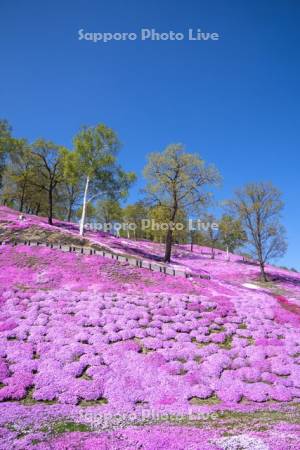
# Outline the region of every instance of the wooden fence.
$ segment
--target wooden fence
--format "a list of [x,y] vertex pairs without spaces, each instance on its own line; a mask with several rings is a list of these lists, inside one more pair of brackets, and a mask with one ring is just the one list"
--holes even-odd
[[115,260],[119,262],[128,263],[129,265],[150,270],[155,272],[159,272],[167,275],[184,277],[185,278],[193,278],[210,279],[210,275],[189,272],[177,269],[164,264],[160,264],[145,260],[139,259],[131,255],[114,253],[107,250],[98,250],[91,247],[85,247],[62,244],[44,243],[37,241],[26,240],[24,241],[10,241],[0,242],[0,245],[4,245],[9,244],[14,246],[21,245],[44,247],[60,250],[64,252],[72,252],[84,255],[94,255]]

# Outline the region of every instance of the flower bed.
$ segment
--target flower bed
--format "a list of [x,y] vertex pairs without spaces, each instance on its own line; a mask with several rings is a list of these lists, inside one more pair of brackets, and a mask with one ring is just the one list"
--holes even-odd
[[[292,419],[296,418],[300,396],[300,324],[297,301],[297,283],[292,297],[278,296],[264,288],[252,289],[243,286],[248,268],[238,283],[227,277],[196,281],[170,277],[93,256],[85,256],[43,248],[5,246],[0,248],[0,387],[1,431],[4,448],[74,448],[159,449],[294,448],[299,430]],[[262,414],[247,431],[239,419],[237,426],[227,435],[235,414],[250,414],[247,424],[255,418],[255,410]],[[100,429],[94,428],[99,416],[110,419],[108,429],[100,422]],[[282,289],[292,289],[291,280],[281,280]],[[195,419],[191,414],[208,414]],[[170,414],[180,419],[179,423],[170,418]],[[265,429],[259,429],[267,418]],[[235,269],[228,263],[228,272]],[[280,415],[272,419],[274,411]]]

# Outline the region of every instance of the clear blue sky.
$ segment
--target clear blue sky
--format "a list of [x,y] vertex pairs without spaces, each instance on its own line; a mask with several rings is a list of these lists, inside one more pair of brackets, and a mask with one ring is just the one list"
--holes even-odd
[[[110,0],[63,0],[37,1],[0,0],[0,117],[5,118],[12,124],[15,134],[32,140],[42,136],[68,146],[81,125],[103,122],[116,130],[123,144],[121,160],[126,168],[137,172],[140,178],[130,197],[134,201],[142,184],[141,171],[149,151],[161,150],[170,142],[183,142],[188,151],[198,151],[205,160],[215,163],[223,175],[223,185],[217,194],[218,199],[228,198],[236,188],[250,181],[270,180],[282,190],[286,204],[283,222],[288,229],[289,251],[281,263],[300,268],[299,206],[300,150],[299,82],[300,78],[300,0]],[[185,33],[191,28],[220,33],[220,40],[214,42],[168,41],[126,41],[95,44],[91,42],[78,40],[78,32],[80,28],[94,32],[138,32],[142,28],[155,28],[162,33],[171,30]]]

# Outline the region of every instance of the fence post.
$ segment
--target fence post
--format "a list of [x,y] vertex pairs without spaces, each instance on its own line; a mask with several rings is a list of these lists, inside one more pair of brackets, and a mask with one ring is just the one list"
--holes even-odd
[[[46,242],[34,241],[26,240],[18,242],[17,240],[12,240],[8,242],[0,241],[0,245],[10,244],[14,247],[23,242],[26,246],[44,246],[52,248],[50,249],[56,248],[65,251],[65,248],[69,248],[69,252],[75,252],[77,251],[82,254],[85,254],[85,248],[89,253],[90,255],[94,255],[102,253],[103,257],[111,257],[111,259],[115,259],[118,261],[126,261],[130,265],[135,266],[141,268],[147,268],[151,271],[153,271],[158,267],[160,273],[168,274],[170,275],[177,276],[177,272],[174,267],[168,272],[166,265],[154,264],[145,261],[145,265],[143,265],[143,260],[134,258],[130,259],[128,255],[121,256],[123,255],[116,254],[102,250],[102,252],[92,248],[85,247],[81,247],[69,246],[65,244],[60,243],[55,245],[52,243]],[[178,273],[182,275],[188,280],[192,275],[192,273],[183,271]],[[196,277],[203,279],[211,279],[210,275],[202,274],[195,274]],[[243,258],[244,262],[246,260],[244,256]],[[201,250],[202,255],[204,250]]]

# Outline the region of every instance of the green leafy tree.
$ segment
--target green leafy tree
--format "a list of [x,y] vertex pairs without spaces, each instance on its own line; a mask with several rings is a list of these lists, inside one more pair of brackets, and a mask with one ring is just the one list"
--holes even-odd
[[287,248],[284,228],[280,222],[281,213],[284,205],[281,197],[281,193],[270,183],[251,183],[236,192],[235,198],[228,203],[231,210],[238,218],[241,222],[247,233],[247,240],[253,255],[257,258],[260,266],[261,278],[264,281],[268,281],[265,269],[266,263],[271,259],[283,256]]
[[[169,208],[167,208],[163,205],[158,205],[150,208],[148,215],[150,222],[150,229],[148,232],[148,236],[153,240],[161,243],[166,242],[167,235],[169,228],[169,224],[171,227],[169,216],[170,218],[170,213]],[[172,238],[173,242],[177,242],[184,241],[187,235],[187,220],[185,212],[181,208],[177,212],[176,217],[172,224]]]
[[68,151],[63,153],[63,169],[64,175],[62,185],[61,187],[62,191],[62,198],[64,199],[64,203],[66,212],[66,218],[69,223],[73,216],[75,211],[79,206],[79,202],[82,196],[83,187],[84,183],[84,179],[81,168],[80,161],[77,153]]
[[14,151],[10,153],[9,159],[10,163],[7,167],[5,173],[5,195],[12,200],[17,202],[17,206],[20,212],[23,211],[27,203],[32,181],[35,177],[34,168],[32,162],[31,148],[25,140],[15,140]]
[[11,134],[11,128],[9,124],[6,120],[2,119],[1,121],[0,119],[0,189],[2,186],[2,179],[5,168],[7,163],[7,159],[9,154],[14,146],[14,141]]
[[214,259],[215,257],[215,249],[219,247],[219,229],[213,225],[217,224],[216,219],[213,214],[207,214],[203,217],[206,223],[206,228],[204,232],[205,240],[206,244],[211,248],[211,258]]
[[167,147],[163,152],[150,154],[147,165],[144,170],[144,175],[148,183],[145,190],[149,201],[154,205],[163,206],[168,212],[168,219],[169,227],[166,234],[166,242],[164,260],[166,262],[170,262],[173,239],[173,232],[172,227],[177,218],[178,212],[181,210],[186,212],[191,209],[196,210],[201,208],[208,203],[210,196],[205,190],[206,187],[217,183],[220,178],[218,171],[213,166],[206,166],[204,162],[198,155],[185,152],[182,144],[174,144]]
[[[88,202],[86,205],[86,211],[85,216],[87,221],[91,222],[95,220],[96,218],[96,210],[95,206],[91,203]],[[79,220],[82,216],[82,206],[76,210],[76,216]]]
[[122,209],[118,201],[117,200],[109,199],[105,199],[97,202],[96,204],[95,211],[96,209],[95,216],[97,221],[101,222],[107,226],[108,224],[112,224],[115,222],[121,222],[122,220]]
[[247,237],[240,220],[233,217],[227,214],[224,214],[221,219],[219,223],[219,240],[222,245],[226,249],[227,255],[227,259],[229,259],[229,252],[233,253],[235,250],[245,244]]
[[147,236],[146,232],[142,227],[143,220],[148,219],[149,210],[145,204],[141,201],[131,204],[130,204],[123,208],[123,219],[126,225],[127,231],[127,237],[130,239],[132,230],[134,239],[139,238],[146,238]]
[[53,142],[42,139],[37,139],[32,145],[31,149],[32,161],[34,166],[34,170],[39,174],[38,180],[34,180],[33,183],[36,187],[46,192],[48,199],[48,223],[52,225],[53,223],[53,213],[54,193],[59,184],[63,181],[64,169],[63,160],[64,162],[64,156],[67,151],[64,147],[56,145]]
[[14,139],[13,144],[7,158],[6,166],[3,175],[3,181],[2,198],[5,204],[17,209],[21,212],[34,213],[32,214],[47,213],[47,197],[42,189],[36,186],[40,181],[40,174],[39,167],[35,165],[31,147],[25,139]]
[[[80,235],[83,235],[87,203],[102,194],[112,198],[117,197],[125,197],[130,186],[136,178],[133,173],[125,173],[117,163],[117,155],[120,145],[117,137],[114,131],[103,124],[100,124],[94,127],[83,128],[74,139],[74,143],[75,151],[79,160],[80,166],[85,179],[85,184],[83,197],[82,214],[80,225]],[[88,195],[91,190],[93,196],[88,199]]]

